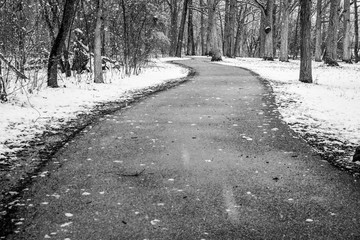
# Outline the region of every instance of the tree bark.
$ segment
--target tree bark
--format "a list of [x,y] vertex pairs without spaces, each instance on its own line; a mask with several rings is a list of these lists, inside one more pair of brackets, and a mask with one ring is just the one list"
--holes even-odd
[[129,61],[130,55],[129,33],[128,29],[127,10],[125,2],[125,0],[123,0],[121,1],[121,5],[123,16],[123,30],[124,44],[124,48],[123,52],[124,56],[123,62],[124,64],[125,75],[130,75],[130,65]]
[[[229,40],[230,36],[229,37],[230,31],[230,20],[229,22],[230,16],[229,18],[230,13],[229,8],[230,10],[230,0],[225,0],[225,17],[224,24],[223,47],[223,52],[225,56],[229,57],[228,54],[230,46]],[[231,55],[230,53],[229,55]],[[221,25],[222,27],[222,24]]]
[[322,0],[317,0],[317,4],[316,13],[317,11],[316,20],[315,41],[315,61],[317,62],[321,62],[322,60],[322,53],[321,49],[322,41]]
[[266,35],[264,30],[265,28],[265,12],[263,11],[261,11],[260,21],[259,36],[260,41],[259,52],[259,57],[263,57],[265,54],[265,41]]
[[20,72],[24,73],[25,72],[26,54],[25,46],[26,36],[25,22],[26,20],[24,14],[24,9],[23,2],[24,1],[20,0],[17,5],[18,23],[19,26],[17,30],[18,32],[18,38],[19,56],[19,68]]
[[94,38],[94,82],[97,83],[104,83],[102,71],[102,65],[101,48],[102,46],[101,41],[101,37],[102,15],[103,0],[96,0],[97,9],[96,18],[96,22]]
[[343,42],[343,55],[342,60],[347,63],[352,63],[351,58],[350,39],[350,0],[344,0],[344,7],[343,11],[344,11],[343,17],[344,15],[343,24],[343,29],[344,33]]
[[359,60],[359,53],[358,55],[359,49],[359,30],[358,19],[359,21],[358,14],[358,8],[357,1],[354,1],[354,13],[355,11],[354,28],[355,39],[354,50],[355,62],[357,63]]
[[176,49],[176,53],[175,56],[177,57],[181,57],[182,48],[183,42],[184,31],[185,29],[186,17],[188,8],[188,4],[189,0],[184,0],[183,6],[183,10],[182,15],[180,26],[178,38]]
[[216,19],[216,10],[218,2],[218,0],[208,0],[208,11],[209,9],[208,16],[208,39],[207,48],[209,52],[210,55],[212,56],[211,61],[221,61],[222,59],[220,50],[218,46],[217,40]]
[[195,46],[194,35],[193,18],[193,9],[192,11],[193,4],[193,0],[189,0],[189,5],[188,12],[189,10],[188,19],[188,33],[187,50],[187,55],[195,55]]
[[311,47],[310,49],[311,43],[311,0],[300,0],[300,21],[301,25],[300,34],[301,37],[300,42],[300,77],[299,81],[306,83],[312,83],[312,79],[311,56]]
[[235,30],[235,25],[237,8],[237,4],[236,0],[228,0],[228,9],[226,13],[225,22],[225,31],[224,52],[226,56],[231,58],[236,56],[235,55],[235,40],[234,36]]
[[299,26],[300,16],[300,12],[301,8],[299,8],[299,12],[298,12],[296,24],[295,29],[295,31],[293,43],[293,50],[292,48],[293,59],[296,59],[298,56],[299,47],[298,46],[298,35],[299,29],[298,31]]
[[205,21],[205,16],[204,12],[205,6],[204,0],[200,0],[201,14],[200,19],[201,29],[200,27],[201,49],[201,55],[207,55],[206,50],[206,44],[205,40],[206,36]]
[[264,28],[262,29],[265,33],[265,42],[263,59],[266,60],[272,61],[274,60],[273,47],[273,16],[274,0],[267,0],[267,7],[266,5],[264,24],[265,22]]
[[283,3],[282,8],[282,14],[281,33],[281,38],[280,53],[279,60],[283,62],[288,62],[288,45],[289,25],[289,20],[290,8],[291,0],[283,0],[282,3]]
[[245,34],[244,29],[246,14],[247,8],[247,4],[244,5],[246,6],[241,6],[238,12],[237,21],[238,25],[237,27],[235,40],[234,47],[234,52],[235,56],[245,57],[244,56],[243,52],[244,34]]
[[339,8],[340,0],[331,0],[330,7],[330,13],[328,31],[327,35],[328,33],[326,44],[326,49],[323,61],[326,62],[324,63],[330,66],[338,66],[337,59],[337,43],[338,37],[339,15],[339,11],[338,13]]
[[261,11],[260,28],[260,55],[264,60],[273,61],[274,59],[274,13],[273,15],[274,9],[274,0],[267,0],[266,7],[257,2],[259,7]]
[[169,55],[171,56],[175,56],[176,52],[177,41],[178,31],[178,9],[177,0],[171,0],[170,2],[171,18],[170,23],[171,21],[170,38],[170,48]]
[[67,36],[71,28],[72,20],[74,17],[76,12],[77,4],[79,0],[66,0],[64,6],[63,15],[61,25],[58,33],[54,41],[53,45],[51,49],[48,63],[48,67],[47,74],[48,78],[47,85],[54,88],[58,87],[57,74],[58,63],[59,63],[61,56],[60,54]]

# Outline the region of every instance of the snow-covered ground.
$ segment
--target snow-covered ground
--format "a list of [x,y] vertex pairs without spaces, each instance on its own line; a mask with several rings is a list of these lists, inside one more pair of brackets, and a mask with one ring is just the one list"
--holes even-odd
[[[80,77],[62,78],[59,81],[60,88],[53,89],[42,87],[40,91],[30,94],[25,92],[25,88],[15,92],[8,97],[10,101],[0,104],[0,165],[6,153],[14,152],[26,147],[26,143],[37,135],[42,133],[49,126],[54,129],[59,128],[65,123],[76,117],[76,115],[82,112],[88,112],[96,105],[103,102],[125,99],[131,97],[132,91],[150,87],[175,79],[182,78],[188,75],[189,70],[165,62],[173,59],[169,58],[152,61],[148,67],[144,68],[140,75],[122,78],[120,73],[116,70],[106,72],[105,77],[106,84],[95,84],[91,82],[91,76],[84,74]],[[37,76],[38,81],[38,85],[46,85],[46,79],[45,74],[40,72]]]
[[288,123],[293,129],[303,135],[308,133],[327,139],[336,139],[347,145],[356,146],[360,145],[360,64],[344,64],[340,62],[340,67],[329,67],[321,63],[313,62],[313,78],[314,84],[308,84],[299,82],[299,61],[292,61],[285,63],[277,61],[263,61],[262,59],[248,58],[243,58],[231,59],[225,58],[221,64],[243,67],[251,70],[270,82],[274,91],[279,109],[284,121]]

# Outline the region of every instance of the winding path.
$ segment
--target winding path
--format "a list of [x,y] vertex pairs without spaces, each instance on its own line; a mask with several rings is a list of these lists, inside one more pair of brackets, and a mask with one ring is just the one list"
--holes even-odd
[[283,122],[276,108],[270,87],[247,71],[238,68],[214,64],[203,58],[180,62],[195,69],[199,73],[188,82],[178,87],[155,95],[131,107],[107,116],[91,126],[68,145],[57,153],[44,171],[43,177],[38,177],[24,194],[22,202],[23,206],[14,220],[18,232],[8,235],[6,239],[60,239],[64,240],[97,239],[273,239],[360,239],[360,185],[353,177],[330,166],[327,162],[323,161]]

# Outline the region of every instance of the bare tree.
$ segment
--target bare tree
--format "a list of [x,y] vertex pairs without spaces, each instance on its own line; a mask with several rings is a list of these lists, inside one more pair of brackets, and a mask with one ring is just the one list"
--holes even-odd
[[351,58],[350,38],[350,0],[344,0],[343,3],[344,7],[343,8],[343,18],[344,16],[343,23],[343,29],[344,33],[343,42],[343,53],[342,60],[347,63],[352,63]]
[[61,25],[58,33],[55,39],[51,49],[49,59],[47,76],[48,74],[48,83],[47,81],[48,86],[54,88],[58,87],[57,74],[57,70],[59,61],[61,57],[61,52],[64,46],[65,41],[68,34],[71,29],[71,25],[76,12],[77,7],[79,0],[66,0],[64,6],[63,15]]
[[194,34],[193,17],[193,0],[189,0],[189,4],[188,25],[188,33],[187,50],[187,55],[195,55],[195,47]]
[[326,48],[323,60],[327,65],[334,66],[338,66],[337,59],[337,43],[338,37],[339,15],[339,10],[340,0],[331,0],[330,5],[330,13],[328,31],[327,35],[328,33],[326,44]]
[[359,48],[359,30],[358,19],[359,21],[358,14],[358,8],[357,1],[354,1],[354,10],[355,14],[354,18],[354,25],[355,39],[354,50],[355,62],[357,63],[359,60],[359,54],[358,56]]
[[263,56],[262,56],[264,60],[268,60],[270,61],[274,60],[273,47],[273,18],[274,0],[267,0],[266,6],[257,0],[255,0],[261,11],[262,16],[261,14],[262,23],[260,27],[260,35],[263,34],[264,41],[263,52],[264,50]]
[[315,61],[319,62],[323,61],[321,60],[322,56],[321,48],[322,40],[322,28],[321,30],[322,24],[322,0],[317,0],[316,15],[315,37]]
[[186,20],[187,10],[188,12],[188,6],[189,0],[184,0],[183,5],[183,10],[182,15],[179,32],[177,44],[176,49],[176,54],[174,54],[178,57],[181,57],[181,55],[183,44],[184,33]]
[[102,65],[101,46],[102,48],[101,30],[103,19],[102,21],[103,15],[102,17],[103,0],[96,0],[96,22],[94,38],[94,82],[97,83],[104,83],[102,71]]
[[311,43],[311,0],[300,0],[300,23],[301,27],[300,32],[301,39],[300,40],[300,62],[300,76],[299,81],[306,83],[312,83],[312,76],[311,53],[311,47],[310,49]]
[[204,1],[206,0],[200,0],[201,15],[200,18],[200,32],[201,50],[201,55],[207,55],[206,48],[206,36],[205,19],[205,11],[206,5]]
[[237,8],[237,4],[236,0],[226,0],[225,17],[225,30],[224,35],[225,33],[224,46],[224,54],[228,57],[234,57],[235,55],[234,41],[235,41],[234,35],[235,31],[235,25]]
[[283,62],[288,62],[288,48],[289,42],[288,44],[289,32],[289,19],[291,3],[291,0],[282,0],[282,9],[281,7],[282,12],[281,31],[281,38],[280,53],[279,60]]
[[234,46],[234,54],[237,56],[243,57],[243,47],[245,39],[245,33],[244,29],[245,21],[247,15],[246,14],[248,9],[248,5],[246,4],[238,8],[237,21],[238,24],[237,25],[235,41]]
[[169,55],[171,56],[175,56],[176,52],[177,41],[178,33],[178,5],[177,0],[169,0],[171,1],[167,1],[170,9],[170,50]]
[[207,47],[207,51],[212,57],[211,61],[220,61],[222,60],[221,56],[221,52],[218,45],[217,41],[218,39],[217,35],[216,20],[216,14],[217,6],[220,1],[218,0],[208,0],[208,24]]

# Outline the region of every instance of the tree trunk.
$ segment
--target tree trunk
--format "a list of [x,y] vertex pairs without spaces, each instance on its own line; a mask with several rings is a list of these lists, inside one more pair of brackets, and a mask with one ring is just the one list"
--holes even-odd
[[265,28],[265,12],[261,11],[260,23],[259,36],[260,41],[259,52],[259,57],[263,57],[265,54],[265,35],[266,35],[264,30]]
[[126,7],[125,0],[122,0],[121,2],[121,6],[123,14],[123,30],[124,44],[124,48],[123,52],[124,55],[123,59],[125,75],[130,75],[130,65],[129,61],[130,55],[129,33],[128,28],[128,24]]
[[175,56],[176,52],[177,41],[178,31],[178,9],[177,0],[171,0],[170,8],[171,10],[171,18],[170,41],[170,48],[169,55],[171,56]]
[[237,8],[237,4],[236,0],[228,0],[228,8],[226,13],[225,22],[225,35],[224,48],[224,52],[227,57],[231,57],[231,58],[235,56],[235,38],[234,40],[235,26]]
[[216,19],[216,10],[218,2],[218,0],[208,0],[208,10],[209,8],[208,17],[208,46],[209,54],[212,56],[211,61],[220,61],[222,60],[221,56],[221,52],[218,46],[217,40]]
[[354,1],[354,9],[355,13],[354,26],[355,39],[354,50],[355,62],[357,63],[359,60],[359,54],[358,56],[359,48],[359,36],[358,15],[358,10],[357,1]]
[[[223,52],[225,56],[229,57],[228,54],[230,46],[229,40],[230,38],[230,20],[229,22],[230,16],[229,18],[230,13],[229,8],[230,10],[230,0],[225,0],[225,19],[224,24],[223,47]],[[230,53],[229,55],[231,55]]]
[[96,18],[96,22],[94,38],[94,82],[97,83],[104,83],[102,71],[102,65],[101,48],[102,44],[101,43],[101,37],[102,17],[103,0],[96,0],[97,9]]
[[175,56],[177,57],[181,57],[182,48],[183,42],[184,31],[185,29],[186,17],[188,8],[188,4],[189,0],[184,0],[182,16],[180,26],[178,38],[176,49],[176,53]]
[[235,40],[234,47],[234,52],[235,56],[245,57],[244,56],[243,52],[244,34],[244,28],[247,8],[247,4],[244,5],[246,6],[241,6],[238,12],[237,21],[238,25],[237,27]]
[[24,1],[20,0],[17,5],[18,17],[18,22],[19,26],[18,31],[18,38],[19,56],[19,68],[20,72],[24,73],[25,72],[26,54],[25,43],[26,39],[26,30],[25,28],[26,24],[26,20],[24,14],[24,7],[23,2]]
[[201,55],[207,55],[206,50],[206,45],[205,40],[206,36],[205,23],[205,16],[204,12],[205,6],[204,0],[200,0],[201,14],[201,20],[200,18],[201,24],[200,34],[201,42]]
[[292,48],[293,59],[296,59],[298,56],[298,49],[299,51],[298,44],[298,34],[299,30],[298,29],[299,27],[300,13],[301,8],[299,8],[299,12],[298,12],[296,24],[295,29],[295,31],[293,43],[293,50]]
[[300,81],[306,83],[312,83],[312,79],[311,56],[311,4],[311,0],[300,0],[300,21],[301,25],[300,36],[301,36],[300,43]]
[[322,41],[322,28],[321,30],[322,24],[322,0],[317,0],[317,7],[316,11],[317,13],[316,20],[315,41],[315,61],[317,62],[321,62],[322,60],[322,53],[321,49]]
[[193,0],[189,0],[189,7],[188,24],[188,34],[187,51],[187,55],[195,55],[195,45],[194,36],[193,19],[193,9],[192,11],[193,4]]
[[282,8],[282,14],[281,33],[281,38],[280,53],[279,60],[283,62],[288,62],[288,45],[289,25],[289,20],[290,8],[291,0],[283,0],[282,3],[283,3]]
[[265,24],[263,29],[262,29],[265,33],[265,42],[263,59],[266,60],[272,61],[274,60],[273,47],[273,16],[274,0],[268,0],[267,3],[267,5],[265,13]]
[[337,46],[338,34],[339,16],[339,12],[338,12],[340,0],[331,0],[330,7],[330,13],[328,31],[327,35],[328,33],[326,44],[326,49],[323,61],[326,62],[324,63],[330,66],[338,66],[337,59]]
[[58,63],[59,63],[61,56],[60,54],[67,36],[71,28],[72,20],[75,15],[77,6],[78,0],[66,0],[64,5],[63,16],[60,28],[58,33],[55,39],[52,47],[50,53],[48,64],[48,69],[47,73],[48,79],[47,85],[54,88],[58,87],[57,74]]
[[343,29],[344,33],[343,42],[343,55],[342,60],[347,63],[352,63],[351,58],[350,39],[350,0],[344,0],[344,14]]

